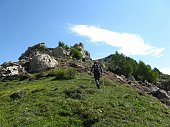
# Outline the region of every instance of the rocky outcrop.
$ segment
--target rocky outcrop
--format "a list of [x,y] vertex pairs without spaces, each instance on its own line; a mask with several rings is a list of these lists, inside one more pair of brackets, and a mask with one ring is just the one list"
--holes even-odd
[[[37,52],[40,52],[44,54],[47,54],[56,58],[61,57],[71,56],[71,50],[70,52],[71,47],[67,49],[62,47],[58,46],[55,48],[47,48],[44,43],[41,43],[37,44],[31,47],[27,47],[29,48],[19,57],[19,60],[27,59],[31,58],[35,56]],[[83,43],[80,42],[79,44],[75,44],[73,47],[73,48],[77,48],[81,49],[82,59],[84,61],[91,60],[90,55],[90,53],[84,49],[84,47]]]
[[170,80],[164,80],[166,81],[161,81],[159,86],[162,90],[163,89],[167,91],[170,91]]
[[158,89],[157,91],[152,92],[152,95],[158,98],[159,99],[166,99],[170,100],[170,96],[168,94],[165,90]]
[[[69,66],[71,61],[73,60],[76,64],[76,59],[72,58],[71,51],[70,51],[72,47],[65,48],[59,46],[55,48],[47,48],[44,43],[39,43],[31,47],[27,47],[29,48],[18,58],[20,60],[16,62],[8,62],[1,65],[0,72],[1,76],[11,76],[18,75],[21,73],[29,72],[30,73],[39,72],[48,69],[57,67],[58,65],[62,66]],[[91,60],[90,55],[90,53],[85,50],[84,47],[83,43],[79,43],[74,45],[73,48],[77,48],[81,49],[82,57],[81,61],[87,62],[88,60],[88,64]],[[60,61],[57,61],[58,60]]]
[[58,57],[56,58],[60,57],[64,57],[69,56],[70,52],[71,51],[68,51],[63,48],[58,46],[59,47],[54,48],[50,48],[50,50],[46,53],[49,54],[51,56]]
[[58,63],[55,59],[51,57],[47,54],[45,54],[37,53],[37,55],[33,57],[30,61],[29,68],[29,72],[33,73],[36,72],[40,72],[44,70],[50,69],[51,68],[55,68],[58,64]]
[[159,89],[156,91],[152,92],[152,95],[157,98],[162,102],[169,106],[170,106],[170,96],[168,92],[164,90],[160,89]]
[[43,52],[43,53],[48,51],[48,48],[46,48],[44,43],[39,43],[31,47],[27,47],[29,48],[18,58],[20,60],[27,59],[31,58],[35,56],[37,52]]
[[1,70],[2,68],[1,72],[1,76],[14,76],[19,74],[20,73],[24,72],[24,70],[22,66],[17,62],[13,62],[9,61],[11,62],[6,62],[1,65]]

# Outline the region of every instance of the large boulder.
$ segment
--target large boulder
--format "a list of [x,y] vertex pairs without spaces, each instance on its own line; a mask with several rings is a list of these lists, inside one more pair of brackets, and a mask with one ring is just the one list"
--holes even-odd
[[58,63],[55,59],[51,57],[47,54],[43,54],[39,53],[31,59],[29,65],[29,72],[33,73],[36,72],[42,72],[40,71],[46,70],[51,68],[55,68],[58,64]]
[[161,88],[167,91],[170,91],[170,80],[168,80],[163,82],[162,82],[160,86]]
[[170,100],[170,97],[166,91],[164,90],[158,89],[160,90],[158,90],[154,92],[152,92],[152,95],[159,99],[166,99]]
[[168,92],[164,90],[159,89],[159,90],[156,91],[152,93],[152,95],[159,99],[159,100],[169,106],[170,106],[170,99],[169,92]]

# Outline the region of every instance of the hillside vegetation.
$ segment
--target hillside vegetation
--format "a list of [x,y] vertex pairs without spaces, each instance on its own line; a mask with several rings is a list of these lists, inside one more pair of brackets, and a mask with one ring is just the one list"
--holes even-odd
[[116,51],[115,54],[109,55],[109,56],[102,59],[102,61],[106,64],[106,68],[110,71],[119,75],[123,75],[127,77],[130,75],[133,75],[136,80],[145,81],[145,80],[149,82],[155,82],[158,78],[161,73],[157,68],[152,69],[150,65],[147,65],[142,61],[137,62],[137,61],[132,58],[128,57],[121,53],[121,54]]
[[54,70],[35,74],[30,74],[23,78],[7,81],[0,82],[0,126],[3,127],[72,127],[132,127],[166,127],[170,126],[170,109],[168,108],[155,98],[144,93],[138,91],[132,88],[127,84],[123,84],[113,80],[108,79],[104,77],[100,80],[101,89],[96,88],[94,80],[92,76],[86,73],[82,72],[82,73],[71,70],[75,74],[69,75],[70,71],[60,70]]

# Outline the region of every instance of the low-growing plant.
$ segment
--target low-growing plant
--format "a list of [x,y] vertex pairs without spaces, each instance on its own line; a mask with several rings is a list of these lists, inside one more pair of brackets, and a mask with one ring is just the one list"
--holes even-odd
[[43,53],[47,52],[48,51],[50,50],[44,45],[40,45],[38,48],[39,51]]
[[60,69],[56,70],[55,75],[55,79],[62,80],[64,80],[67,79],[65,80],[70,79],[76,78],[75,77],[77,73],[76,69],[72,68],[67,68],[69,69]]
[[83,99],[84,99],[88,96],[90,95],[94,95],[96,93],[95,89],[87,88],[83,87],[79,86],[81,87],[77,87],[67,88],[65,89],[64,92],[66,96],[66,97],[74,99],[80,99],[78,100]]
[[36,75],[35,74],[25,73],[20,73],[18,76],[18,77],[20,81],[27,80],[35,80],[36,79]]
[[77,73],[76,69],[74,68],[70,68],[66,70],[66,75],[67,79],[71,79],[75,78],[75,77]]
[[67,98],[68,97],[74,99],[84,99],[84,97],[85,97],[81,88],[68,88],[70,89],[65,89],[64,92]]
[[35,79],[42,79],[43,77],[47,77],[48,74],[45,72],[39,72],[41,73],[37,73],[35,77],[37,78]]
[[73,48],[75,47],[71,48],[71,55],[78,60],[82,59],[83,55],[82,57],[81,49],[79,48]]
[[61,80],[66,79],[67,75],[66,77],[66,71],[62,69],[59,69],[55,75],[55,79]]

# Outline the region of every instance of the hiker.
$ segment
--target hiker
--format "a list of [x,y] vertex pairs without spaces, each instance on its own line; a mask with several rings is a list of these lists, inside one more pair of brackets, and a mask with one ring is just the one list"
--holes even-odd
[[91,68],[91,69],[90,73],[91,71],[94,75],[95,80],[97,88],[100,89],[99,79],[102,73],[102,69],[100,65],[99,66],[98,61],[94,61],[94,63]]

